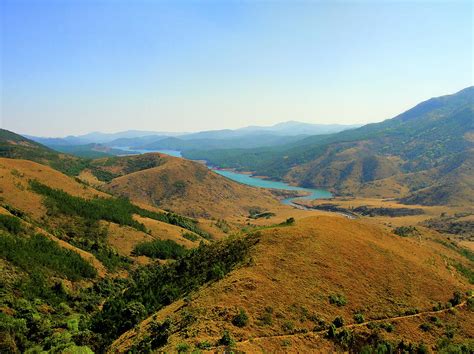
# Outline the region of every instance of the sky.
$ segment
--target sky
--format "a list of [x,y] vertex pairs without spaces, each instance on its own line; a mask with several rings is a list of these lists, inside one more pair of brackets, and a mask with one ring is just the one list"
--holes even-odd
[[290,120],[317,123],[359,124],[380,121],[392,117],[430,97],[453,93],[473,84],[473,1],[222,1],[68,0],[2,0],[0,5],[1,37],[1,127],[18,133],[42,136],[62,136],[96,131],[115,132],[130,129],[160,131],[193,131],[241,127],[249,125],[269,125]]

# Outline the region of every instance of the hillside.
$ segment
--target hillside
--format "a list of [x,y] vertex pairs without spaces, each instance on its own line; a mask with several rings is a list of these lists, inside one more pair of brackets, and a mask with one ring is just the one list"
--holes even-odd
[[69,175],[76,175],[85,167],[85,161],[80,158],[57,152],[45,146],[4,129],[0,129],[0,157],[29,160],[48,165],[60,171]]
[[112,174],[115,178],[100,188],[116,196],[125,196],[132,200],[165,209],[169,209],[188,216],[206,218],[247,217],[251,208],[265,210],[279,207],[279,202],[268,191],[243,185],[225,178],[211,171],[205,166],[199,163],[156,153],[152,153],[143,155],[124,157],[95,161],[93,166],[101,172]]
[[[47,166],[26,160],[0,158],[0,262],[2,290],[0,297],[0,352],[23,352],[34,347],[55,351],[61,351],[66,348],[75,348],[75,343],[87,342],[90,347],[89,339],[82,338],[91,319],[90,315],[110,296],[111,289],[120,290],[129,275],[144,264],[159,265],[184,254],[190,249],[212,241],[212,235],[202,229],[199,221],[148,206],[135,205],[126,200],[113,197]],[[64,333],[57,339],[57,332]]]
[[[437,316],[438,325],[425,325],[430,329],[422,330],[419,325],[431,321],[429,315],[404,319],[390,319],[444,308],[448,301],[455,303],[462,300],[453,300],[453,292],[459,291],[463,293],[471,287],[466,279],[450,265],[459,262],[468,265],[468,259],[436,242],[437,237],[425,232],[422,237],[403,238],[361,221],[353,221],[333,216],[321,216],[298,220],[295,225],[263,230],[254,235],[251,248],[242,265],[223,279],[208,285],[163,309],[147,319],[138,327],[125,333],[109,348],[109,352],[124,352],[133,348],[137,351],[150,345],[152,350],[174,351],[181,347],[222,350],[233,341],[232,349],[245,352],[268,351],[288,351],[301,352],[351,349],[358,352],[363,345],[370,344],[374,347],[388,339],[394,348],[400,340],[417,345],[422,343],[434,349],[447,329],[456,326],[455,342],[461,342],[474,336],[474,312],[462,307],[452,314],[441,312],[430,316]],[[347,333],[337,329],[334,339],[327,336],[329,325],[339,316],[347,326],[359,321],[370,325],[357,328],[347,327]],[[166,328],[166,335],[155,341],[159,328]],[[222,339],[226,330],[229,334],[227,339]],[[133,297],[134,289],[126,297]]]
[[[90,161],[87,167],[91,176],[113,177],[109,182],[100,181],[102,191],[47,166],[25,160],[0,158],[0,264],[2,287],[0,298],[0,352],[23,352],[34,347],[45,351],[144,352],[159,348],[171,352],[197,347],[203,350],[227,346],[248,352],[290,350],[298,351],[339,350],[369,345],[396,345],[402,340],[418,348],[420,341],[433,348],[441,348],[437,339],[443,337],[443,346],[455,346],[473,336],[471,303],[467,304],[466,292],[471,288],[473,253],[447,242],[436,233],[420,227],[421,235],[399,237],[373,219],[351,220],[322,211],[305,211],[282,206],[266,192],[229,181],[198,163],[159,154],[145,155],[107,158]],[[210,221],[193,219],[158,209],[148,198],[154,193],[170,205],[189,214],[205,213],[226,219]],[[271,208],[278,215],[255,220],[248,218],[249,207]],[[114,187],[130,196],[133,202],[105,193]],[[334,330],[331,324],[339,315],[347,327]],[[364,322],[358,327],[353,326],[356,320]],[[457,308],[449,311],[448,301]]]
[[[422,103],[392,119],[331,135],[310,137],[298,142],[281,147],[246,150],[226,150],[185,152],[185,157],[207,160],[214,165],[250,171],[273,178],[282,179],[304,186],[327,188],[341,195],[354,195],[392,197],[407,197],[407,201],[411,200],[425,204],[440,203],[445,204],[470,203],[474,202],[474,196],[469,188],[457,190],[453,181],[456,177],[453,171],[460,168],[466,177],[459,186],[466,187],[472,177],[471,160],[474,143],[472,137],[474,129],[474,87],[469,87],[455,94],[431,99]],[[433,190],[443,190],[443,195],[440,199],[428,191]],[[377,185],[387,185],[385,189],[377,188]]]

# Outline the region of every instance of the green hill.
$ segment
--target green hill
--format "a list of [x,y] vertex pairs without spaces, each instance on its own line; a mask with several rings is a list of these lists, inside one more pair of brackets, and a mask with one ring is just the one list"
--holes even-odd
[[4,129],[0,129],[0,157],[29,160],[50,166],[68,175],[77,175],[86,166],[87,162],[80,158],[60,153],[19,135]]
[[[451,197],[455,180],[459,178],[453,171],[461,169],[466,178],[472,178],[472,169],[467,168],[474,145],[474,87],[469,87],[455,94],[431,99],[422,103],[392,119],[335,134],[310,137],[296,143],[274,148],[203,151],[186,152],[184,157],[207,160],[211,164],[226,168],[233,168],[250,171],[276,179],[283,179],[303,186],[328,188],[341,195],[399,196],[408,197],[407,201],[429,204],[454,202]],[[444,189],[443,198],[434,198],[426,188]],[[474,201],[474,196],[468,192],[461,202]],[[385,180],[385,191],[379,182]]]

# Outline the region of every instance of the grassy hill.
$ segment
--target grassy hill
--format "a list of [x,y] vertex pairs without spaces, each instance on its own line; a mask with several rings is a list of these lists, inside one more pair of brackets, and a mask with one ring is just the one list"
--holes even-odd
[[264,190],[243,185],[227,179],[211,171],[205,166],[199,163],[156,153],[142,155],[101,160],[94,162],[94,167],[101,172],[116,177],[101,188],[115,195],[128,197],[132,200],[175,211],[188,216],[208,218],[239,217],[247,217],[251,209],[267,210],[279,206],[279,202],[268,192]]
[[[252,244],[241,265],[232,271],[223,279],[205,286],[155,313],[138,326],[124,334],[109,348],[109,352],[122,352],[147,348],[169,352],[176,351],[180,348],[217,350],[222,351],[226,347],[245,352],[272,351],[290,351],[299,352],[343,350],[347,348],[359,352],[364,345],[372,345],[372,351],[381,343],[390,343],[394,349],[401,340],[418,345],[422,343],[433,349],[444,345],[437,340],[451,336],[449,331],[455,327],[454,343],[463,342],[474,335],[474,313],[465,306],[455,310],[456,315],[444,313],[422,315],[425,312],[442,309],[462,301],[453,299],[453,293],[457,291],[463,294],[471,287],[466,279],[449,265],[458,262],[468,265],[470,261],[428,237],[401,237],[361,221],[352,221],[339,217],[321,216],[298,220],[295,225],[262,230],[248,239]],[[336,330],[334,338],[329,335],[332,324],[350,326]],[[124,298],[140,298],[136,290],[131,290]],[[141,284],[143,290],[153,284]],[[161,332],[160,342],[154,339]],[[352,327],[361,321],[364,325]],[[150,300],[142,299],[145,306]],[[419,316],[404,318],[419,313]]]
[[99,335],[95,334],[91,340],[89,330],[90,314],[98,309],[100,304],[110,296],[110,291],[118,291],[124,283],[123,278],[145,264],[158,265],[183,255],[200,244],[212,241],[212,235],[201,229],[199,221],[148,206],[141,206],[111,196],[47,166],[31,161],[0,157],[0,267],[2,271],[0,299],[0,352],[23,352],[27,349],[38,348],[54,351],[62,351],[67,348],[75,348],[75,343],[85,343],[92,348]]
[[[166,212],[152,205],[150,197],[154,193],[171,205],[189,214],[199,212],[248,215],[246,209],[272,197],[261,191],[228,181],[199,164],[158,154],[89,161],[87,170],[114,175],[110,182],[102,181],[102,190],[34,161],[0,158],[0,282],[0,352],[48,351],[55,352],[147,352],[158,349],[173,352],[193,348],[209,349],[229,347],[247,351],[299,351],[359,349],[363,346],[398,345],[402,339],[413,349],[425,345],[437,349],[464,345],[469,350],[467,339],[473,336],[473,313],[467,303],[466,292],[472,288],[473,253],[443,240],[434,232],[421,231],[421,235],[402,237],[381,229],[374,220],[350,220],[337,216],[304,217],[318,212],[286,208],[277,216],[250,222],[242,216],[240,226],[234,217],[211,222],[214,228],[204,221]],[[113,186],[130,195],[134,202],[107,193]],[[209,235],[228,224],[233,224],[227,237]],[[330,323],[340,324],[343,318],[344,326],[335,330]],[[361,327],[355,327],[355,322],[363,320]],[[174,187],[173,181],[184,181]]]
[[[392,119],[331,135],[309,137],[296,143],[276,148],[204,151],[185,152],[186,157],[204,159],[220,167],[230,167],[254,172],[274,178],[287,180],[300,185],[327,188],[341,195],[357,195],[361,193],[366,196],[375,195],[382,192],[383,196],[399,196],[425,204],[438,203],[472,203],[474,199],[469,189],[465,189],[455,197],[450,196],[457,192],[451,175],[454,170],[461,168],[468,179],[472,177],[472,171],[469,167],[474,143],[472,137],[474,129],[474,87],[469,87],[455,94],[431,99]],[[426,188],[443,189],[444,196],[438,200]],[[373,187],[378,184],[387,184],[389,188],[385,191]]]

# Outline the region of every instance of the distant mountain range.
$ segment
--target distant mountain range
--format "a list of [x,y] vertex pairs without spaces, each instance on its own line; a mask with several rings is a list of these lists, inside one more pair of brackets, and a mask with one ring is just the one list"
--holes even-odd
[[361,195],[383,197],[401,197],[407,203],[437,204],[474,202],[474,175],[473,171],[474,141],[474,87],[469,87],[455,94],[430,99],[395,117],[380,123],[366,125],[357,129],[347,130],[334,134],[311,136],[289,144],[253,149],[233,149],[184,151],[183,155],[188,158],[205,160],[216,166],[249,171],[275,179],[282,179],[302,186],[327,188],[341,195]]
[[[88,144],[101,144],[110,147],[123,147],[147,150],[171,149],[178,150],[234,148],[254,148],[264,146],[272,146],[295,142],[311,135],[334,133],[357,127],[360,125],[314,124],[290,121],[270,126],[251,126],[233,130],[229,129],[205,131],[193,133],[176,133],[133,130],[115,133],[104,133],[96,132],[78,136],[69,136],[61,138],[47,137],[24,136],[32,140],[58,150],[78,155],[83,157],[86,150],[88,154],[94,155],[93,146],[96,150],[97,146]],[[110,153],[120,154],[119,150],[114,150]],[[69,146],[66,150],[63,146]],[[92,147],[89,151],[87,146]]]

